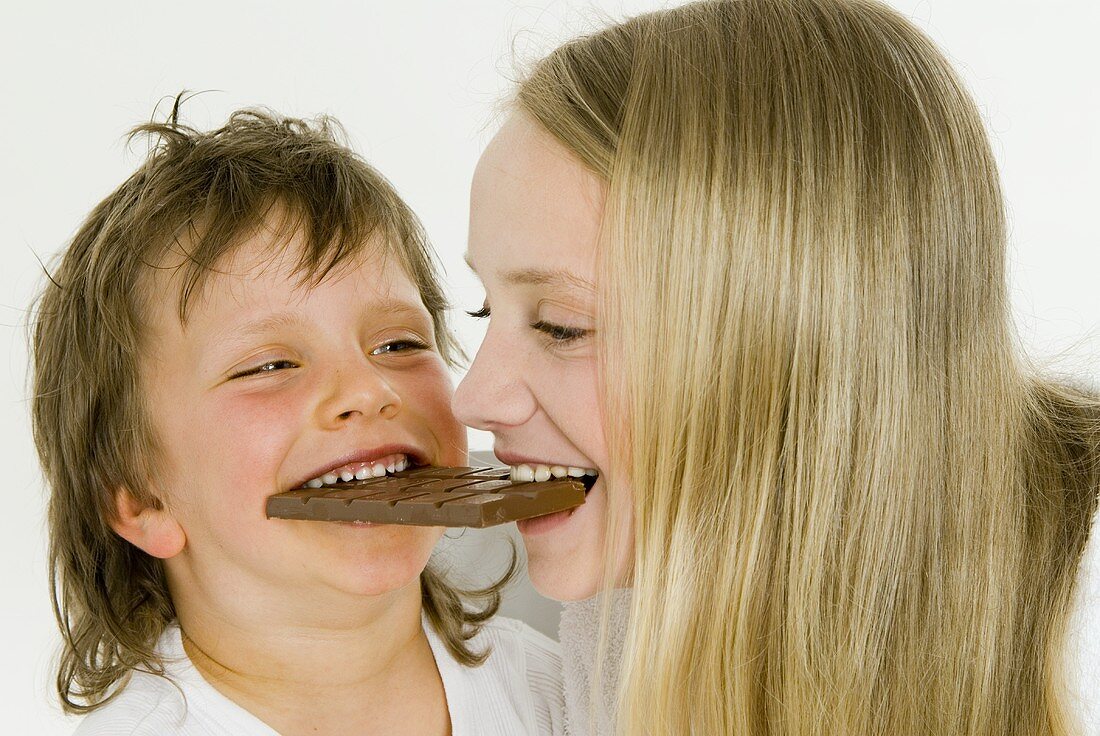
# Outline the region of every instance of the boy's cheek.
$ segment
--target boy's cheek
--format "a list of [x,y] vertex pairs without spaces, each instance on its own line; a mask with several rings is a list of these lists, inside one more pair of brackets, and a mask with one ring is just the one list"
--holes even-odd
[[440,451],[440,456],[435,462],[444,465],[459,465],[465,463],[467,450],[466,429],[453,414],[451,401],[453,388],[448,371],[440,360],[438,366],[406,377],[402,384],[400,395],[411,415],[421,418],[435,439]]

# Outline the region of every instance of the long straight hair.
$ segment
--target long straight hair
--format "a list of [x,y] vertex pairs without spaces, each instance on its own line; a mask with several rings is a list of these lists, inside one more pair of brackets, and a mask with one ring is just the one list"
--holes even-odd
[[731,0],[697,3],[644,15],[568,43],[537,64],[518,89],[518,106],[609,184],[598,259],[601,362],[616,490],[632,488],[635,535],[632,606],[619,710],[623,734],[1052,735],[1076,732],[1063,699],[1064,633],[1078,566],[1097,501],[1100,404],[1092,393],[1043,378],[1022,356],[1012,325],[1007,291],[1004,208],[995,163],[976,107],[940,51],[902,16],[871,0]]

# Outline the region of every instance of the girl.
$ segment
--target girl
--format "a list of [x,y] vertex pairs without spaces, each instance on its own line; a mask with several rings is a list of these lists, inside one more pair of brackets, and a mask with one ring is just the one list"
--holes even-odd
[[[990,736],[1081,733],[1083,703],[1100,701],[1095,685],[1068,677],[1066,630],[1097,499],[1100,446],[1100,403],[1093,393],[1040,377],[1020,354],[1012,331],[1006,286],[1004,206],[992,154],[975,105],[935,46],[899,14],[871,0],[719,0],[643,15],[566,44],[541,61],[518,87],[514,113],[484,153],[473,183],[469,261],[485,284],[488,335],[454,401],[465,423],[494,432],[498,457],[543,477],[556,466],[588,467],[600,473],[583,508],[521,524],[535,586],[557,599],[578,600],[619,588],[596,618],[592,601],[568,605],[561,621],[570,730],[640,734],[958,734]],[[603,663],[589,654],[596,638],[603,642]]]

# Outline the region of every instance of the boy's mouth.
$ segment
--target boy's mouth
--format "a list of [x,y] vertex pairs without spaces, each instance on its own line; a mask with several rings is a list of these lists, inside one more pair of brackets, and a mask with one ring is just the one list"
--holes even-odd
[[404,453],[394,453],[369,461],[355,461],[334,467],[319,476],[305,482],[302,488],[319,488],[327,486],[335,486],[357,480],[362,480],[381,477],[403,471],[417,464],[416,458],[412,458]]
[[594,469],[569,466],[534,464],[522,464],[510,466],[510,479],[514,481],[541,482],[568,477],[576,479],[584,484],[586,494],[592,489],[599,476],[599,472]]

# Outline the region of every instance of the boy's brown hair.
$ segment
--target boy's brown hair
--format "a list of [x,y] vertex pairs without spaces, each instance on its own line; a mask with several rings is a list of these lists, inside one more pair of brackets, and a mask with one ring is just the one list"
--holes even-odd
[[[159,451],[139,382],[144,307],[151,299],[178,298],[178,316],[186,321],[190,297],[222,259],[249,234],[283,212],[283,233],[302,232],[305,244],[298,264],[303,281],[319,282],[332,268],[373,246],[405,268],[433,319],[436,344],[444,360],[452,365],[461,352],[446,324],[447,304],[429,246],[416,216],[379,173],[344,145],[339,124],[329,116],[306,122],[261,110],[239,110],[219,129],[204,133],[179,122],[180,95],[166,121],[138,126],[130,136],[150,136],[155,144],[141,167],[92,211],[57,264],[39,298],[33,333],[33,432],[50,491],[48,518],[51,596],[64,643],[55,687],[67,712],[86,712],[108,701],[133,668],[162,673],[153,646],[175,614],[161,562],[121,539],[111,528],[117,489],[129,489],[141,503],[159,504],[144,491]],[[501,587],[514,570],[515,562],[503,580],[483,590],[459,591],[430,566],[421,575],[424,610],[457,660],[475,666],[488,655],[471,651],[468,641],[499,608]],[[178,295],[152,293],[150,276],[169,254],[181,254],[182,286]],[[476,610],[464,605],[464,598],[481,599],[483,606]]]

